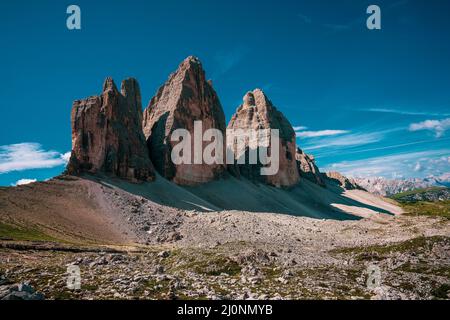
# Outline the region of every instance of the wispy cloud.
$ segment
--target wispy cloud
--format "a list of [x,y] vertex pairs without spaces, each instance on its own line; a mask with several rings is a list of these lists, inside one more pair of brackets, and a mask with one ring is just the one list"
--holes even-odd
[[298,13],[297,16],[300,22],[304,24],[306,24],[314,26],[321,28],[323,28],[336,32],[344,31],[349,29],[355,25],[362,22],[364,19],[359,18],[351,21],[347,23],[336,24],[330,23],[325,23],[318,21],[313,21],[313,19],[309,16],[303,13]]
[[419,131],[424,130],[433,131],[438,138],[443,136],[444,135],[446,131],[450,129],[450,118],[445,118],[447,119],[437,120],[428,120],[421,122],[417,123],[413,123],[409,126],[409,130],[412,131]]
[[414,171],[417,172],[422,171],[423,169],[423,168],[420,162],[417,162],[414,168]]
[[247,47],[237,47],[237,48],[224,52],[220,52],[215,55],[214,59],[216,63],[216,69],[213,74],[213,78],[217,78],[223,75],[229,71],[234,67],[244,58],[248,51]]
[[309,151],[313,150],[329,148],[333,148],[352,147],[369,144],[381,141],[385,135],[384,130],[379,132],[361,133],[356,133],[346,134],[341,136],[331,137],[327,137],[316,139],[303,145],[304,149]]
[[[335,32],[345,31],[350,29],[354,23],[349,23],[348,25],[344,24],[323,24],[324,27],[330,29]],[[359,20],[358,21],[359,23]]]
[[[434,140],[423,140],[419,141],[407,142],[403,143],[390,145],[386,145],[378,147],[369,148],[354,150],[348,150],[350,151],[343,150],[339,150],[339,154],[342,155],[347,155],[377,151],[393,149],[423,144],[428,144],[436,141]],[[324,156],[328,156],[332,155],[336,153],[336,151],[332,151],[328,153],[320,153],[322,154],[316,156],[316,158],[319,158]],[[446,140],[450,140],[450,138],[440,140],[442,141]]]
[[312,19],[309,17],[301,13],[297,14],[298,18],[304,23],[306,24],[310,24],[312,23]]
[[356,160],[352,161],[345,161],[333,164],[322,169],[325,171],[339,171],[346,175],[354,177],[367,177],[382,176],[388,178],[398,177],[399,175],[405,177],[416,177],[419,173],[423,176],[439,175],[450,171],[450,163],[447,161],[450,154],[450,149],[442,149],[438,150],[432,150],[426,151],[395,154]]
[[318,131],[306,131],[296,132],[296,136],[298,137],[305,138],[323,137],[326,136],[332,136],[345,134],[350,132],[351,131],[343,130],[320,130]]
[[294,131],[300,131],[308,129],[308,127],[304,126],[295,126],[293,127]]
[[445,113],[425,112],[418,111],[404,110],[397,109],[383,108],[370,108],[366,109],[358,109],[361,111],[373,112],[382,113],[389,113],[403,115],[407,115],[418,116],[422,115],[431,116],[449,116],[450,114],[449,113]]
[[15,184],[14,182],[13,186],[18,186],[30,184],[38,181],[36,180],[38,179],[22,179],[18,180]]
[[27,142],[25,143],[6,145],[0,146],[0,174],[16,171],[20,171],[32,169],[51,168],[66,164],[69,156],[68,153],[62,154],[56,151],[48,150],[44,150],[39,143],[33,143]]

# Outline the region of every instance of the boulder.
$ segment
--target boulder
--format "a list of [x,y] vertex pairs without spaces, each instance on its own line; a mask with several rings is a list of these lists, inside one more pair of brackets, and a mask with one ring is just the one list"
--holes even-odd
[[40,292],[36,292],[34,288],[27,283],[22,283],[9,286],[0,286],[0,300],[45,300],[45,295]]

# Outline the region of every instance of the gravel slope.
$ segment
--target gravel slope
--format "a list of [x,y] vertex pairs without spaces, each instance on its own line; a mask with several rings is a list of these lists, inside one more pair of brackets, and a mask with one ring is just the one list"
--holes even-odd
[[[242,299],[419,299],[446,298],[450,281],[450,222],[442,218],[403,216],[396,204],[360,191],[344,192],[340,190],[322,191],[312,184],[304,183],[297,189],[284,191],[283,199],[291,199],[298,193],[303,193],[303,199],[316,199],[316,203],[307,203],[296,215],[236,210],[216,211],[222,198],[212,184],[209,191],[179,188],[163,180],[150,186],[128,184],[117,180],[69,177],[65,176],[48,182],[0,189],[0,223],[36,229],[52,236],[53,243],[0,240],[0,298],[19,294],[17,283],[30,283],[36,290],[48,299],[93,299],[97,298],[120,299],[171,299],[175,298]],[[79,265],[83,275],[82,290],[75,291],[65,288],[66,265]],[[382,269],[382,286],[372,289],[367,287],[368,269],[373,264]],[[366,218],[347,220],[323,219],[330,211],[343,217],[351,217],[343,211],[356,212]],[[281,191],[264,189],[261,194],[266,198]],[[305,216],[314,206],[320,219]],[[245,185],[251,196],[257,186]],[[164,205],[168,201],[181,206],[177,208]],[[289,211],[295,207],[295,202],[288,205]]]

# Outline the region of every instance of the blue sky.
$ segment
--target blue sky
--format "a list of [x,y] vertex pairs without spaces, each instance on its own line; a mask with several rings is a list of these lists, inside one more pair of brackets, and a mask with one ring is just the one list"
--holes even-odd
[[[125,77],[136,77],[140,83],[145,107],[158,88],[186,56],[195,55],[200,58],[220,97],[228,120],[240,103],[245,92],[260,87],[298,130],[298,145],[315,156],[320,167],[359,176],[414,177],[437,176],[450,171],[450,31],[449,22],[450,2],[443,0],[356,1],[352,0],[309,1],[205,1],[89,1],[11,1],[0,3],[0,33],[2,44],[0,55],[0,94],[0,185],[11,185],[22,179],[47,179],[61,172],[71,146],[70,112],[72,101],[99,93],[105,77],[112,76],[118,84]],[[366,9],[371,4],[379,4],[382,14],[382,30],[370,31],[365,27]],[[80,5],[82,15],[82,30],[70,31],[66,28],[66,7],[71,4]]]

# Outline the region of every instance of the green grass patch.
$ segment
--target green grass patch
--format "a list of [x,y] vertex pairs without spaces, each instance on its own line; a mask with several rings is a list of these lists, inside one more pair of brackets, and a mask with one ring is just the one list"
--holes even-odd
[[450,284],[443,284],[438,287],[433,289],[431,292],[431,293],[435,298],[440,299],[448,299],[448,295],[450,292]]
[[272,280],[273,280],[281,276],[283,271],[281,268],[275,268],[275,266],[274,265],[264,268],[261,269],[261,270],[267,279]]
[[174,250],[166,261],[173,265],[177,261],[179,262],[173,270],[177,271],[184,270],[189,270],[199,274],[203,274],[211,276],[218,276],[224,273],[230,276],[235,276],[239,274],[241,270],[241,266],[236,262],[220,254],[206,250],[186,250],[182,252],[180,251]]
[[434,192],[443,190],[448,189],[445,187],[431,187],[427,188],[417,189],[400,193],[391,196],[392,199],[399,200],[401,201],[403,197],[419,194],[423,194],[429,192]]
[[391,198],[399,202],[402,207],[406,213],[406,215],[417,216],[431,216],[442,217],[450,220],[450,200],[436,201],[431,200],[433,199],[427,199],[426,195],[421,201],[419,196],[417,200],[413,199],[415,195],[423,195],[427,194],[431,196],[431,195],[435,194],[436,200],[438,196],[445,195],[445,191],[450,189],[444,187],[431,187],[429,188],[419,189],[405,192],[394,195]]
[[221,256],[217,256],[210,260],[198,261],[193,265],[193,270],[197,273],[201,274],[201,273],[212,276],[217,276],[222,274],[222,273],[226,274],[230,276],[234,276],[239,274],[241,270],[239,264],[227,258]]
[[439,266],[431,265],[424,263],[419,263],[413,264],[409,262],[406,262],[401,266],[396,269],[396,270],[401,271],[415,273],[446,277],[450,279],[450,266],[446,265]]
[[0,239],[6,240],[27,241],[57,241],[57,239],[48,235],[41,231],[36,228],[32,228],[23,226],[1,223],[0,221]]
[[401,203],[402,207],[406,213],[406,215],[415,216],[427,216],[442,217],[446,219],[450,219],[450,199],[445,201],[433,202],[429,202],[421,201],[413,203]]
[[344,254],[356,254],[358,260],[371,260],[373,259],[380,260],[382,255],[387,254],[398,252],[415,252],[416,254],[425,252],[431,250],[436,243],[440,243],[443,245],[450,245],[450,237],[442,236],[434,236],[432,237],[420,237],[405,241],[392,244],[384,245],[379,245],[363,247],[346,248],[342,248],[336,249],[331,251],[331,253]]

